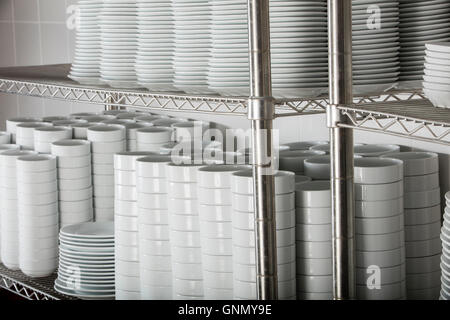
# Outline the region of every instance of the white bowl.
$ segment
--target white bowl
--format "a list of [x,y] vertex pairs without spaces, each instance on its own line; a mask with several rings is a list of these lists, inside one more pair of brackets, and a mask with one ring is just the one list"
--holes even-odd
[[[248,213],[244,212],[234,211],[232,217],[233,217],[232,222],[232,226],[235,228],[249,230],[254,230],[255,224],[255,213]],[[277,230],[292,228],[295,228],[296,218],[295,211],[293,210],[283,212],[276,212],[276,226]]]
[[18,172],[24,173],[31,172],[42,172],[51,171],[56,169],[56,157],[49,155],[29,155],[25,156],[18,157],[16,163]]
[[151,156],[138,159],[136,162],[136,172],[138,177],[155,178],[166,178],[167,174],[166,168],[167,164],[171,162],[171,157],[166,155],[154,155],[156,156]]
[[310,177],[314,180],[329,180],[331,176],[331,163],[330,156],[319,156],[307,159],[304,162],[304,166],[305,170],[304,173],[306,176]]
[[387,234],[377,235],[355,235],[356,245],[356,250],[363,251],[385,251],[394,250],[399,248],[403,245],[404,241],[404,231]]
[[121,141],[126,139],[126,131],[124,127],[118,126],[99,125],[97,126],[92,126],[87,129],[87,139],[92,142],[116,142]]
[[141,255],[140,260],[140,262],[143,267],[144,268],[148,270],[159,271],[164,271],[171,270],[172,266],[171,268],[172,263],[171,256],[159,256]]
[[92,184],[92,180],[91,176],[87,177],[78,179],[68,179],[70,180],[62,179],[58,179],[58,186],[60,191],[69,191],[74,190],[85,189],[91,186]]
[[[179,202],[184,202],[189,200],[182,201],[184,200],[172,200],[168,201],[166,194],[148,194],[138,193],[138,207],[147,209],[168,210],[168,205],[172,205],[176,207],[181,206],[182,209],[184,203]],[[178,213],[183,213],[178,210],[176,211],[172,211]]]
[[138,211],[138,216],[139,220],[138,220],[140,224],[145,224],[164,225],[168,225],[169,221],[169,215],[167,210],[151,210],[143,208],[139,208]]
[[141,274],[141,289],[143,284],[145,286],[171,287],[172,285],[172,281],[173,273],[169,271],[152,271],[144,269],[142,269]]
[[213,288],[232,289],[233,287],[233,273],[220,273],[216,272],[204,271],[203,275],[204,277],[204,283],[205,287]]
[[137,130],[136,135],[138,144],[141,143],[155,144],[166,143],[170,141],[171,141],[173,130],[169,128],[163,127],[147,127],[149,128],[144,128]]
[[32,155],[37,154],[33,151],[21,150],[17,150],[13,149],[12,150],[8,150],[6,151],[0,152],[0,165],[3,167],[12,167],[16,168],[16,159],[22,156]]
[[169,196],[173,198],[188,199],[196,199],[197,197],[197,184],[192,182],[188,183],[176,182],[170,182],[170,180],[167,184],[167,192]]
[[[332,215],[331,208],[303,208],[297,207],[295,211],[296,215],[296,219],[297,223],[302,224],[312,224],[316,225],[325,224],[331,224],[332,220]],[[277,218],[277,224],[278,222],[278,216]]]
[[72,130],[71,128],[63,127],[53,127],[49,126],[51,127],[44,127],[36,128],[34,131],[34,140],[36,145],[36,142],[43,142],[50,143],[61,140],[72,139]]
[[63,140],[61,141],[57,141],[52,143],[51,151],[53,155],[59,156],[70,157],[75,157],[89,155],[91,152],[91,144],[89,141],[81,140]]
[[199,203],[214,206],[214,205],[221,206],[228,206],[232,205],[232,197],[231,190],[227,188],[228,189],[214,189],[198,187],[198,197]]
[[385,268],[390,267],[397,266],[405,263],[405,248],[403,247],[392,250],[386,251],[356,251],[356,265],[360,268],[368,268],[371,266],[375,265],[381,268]]
[[59,201],[59,207],[61,212],[68,213],[75,213],[87,211],[91,209],[92,209],[93,205],[92,199],[91,199],[86,200],[73,202],[69,202]]
[[354,154],[357,155],[364,157],[378,157],[386,155],[400,152],[400,146],[396,145],[377,145],[370,144],[366,145],[358,145],[354,147]]
[[92,176],[92,182],[94,186],[108,186],[110,187],[114,185],[114,175],[103,175],[95,174],[95,172]]
[[440,197],[441,193],[439,188],[435,189],[421,192],[411,192],[405,193],[404,198],[404,203],[405,209],[413,209],[431,207],[435,206],[440,204]]
[[302,183],[304,183],[312,181],[313,180],[309,177],[300,175],[296,175],[295,178],[295,184]]
[[406,257],[410,258],[414,258],[437,255],[442,252],[442,243],[439,237],[435,238],[426,240],[416,241],[408,241],[405,243],[406,249]]
[[137,201],[138,196],[137,193],[137,188],[134,186],[129,186],[115,185],[115,186],[114,190],[116,199],[126,201]]
[[403,163],[401,160],[386,158],[360,158],[355,160],[355,183],[364,184],[378,184],[391,183],[403,180]]
[[[55,240],[55,246],[59,232],[59,228],[58,224],[42,227],[36,227],[32,226],[28,227],[21,224],[19,218],[19,233],[20,233],[24,243],[28,241],[32,242],[38,239],[45,238],[49,238],[53,237]],[[24,238],[29,238],[28,240]],[[20,216],[20,211],[19,214]]]
[[199,209],[198,213],[200,218],[200,221],[208,221],[227,222],[231,222],[232,220],[232,213],[233,211],[231,206],[211,206],[199,204],[198,210]]
[[36,184],[54,181],[57,179],[57,171],[55,170],[50,170],[52,171],[34,172],[27,172],[17,171],[17,182],[18,184],[23,183],[36,183]]
[[405,176],[404,181],[405,192],[418,192],[436,189],[439,188],[439,175],[438,173],[434,173],[432,174],[416,176],[408,176],[410,177]]
[[441,230],[441,222],[437,221],[429,224],[410,226],[405,226],[405,241],[417,241],[433,239],[439,237]]
[[41,227],[46,227],[53,226],[57,224],[58,224],[58,215],[56,211],[45,216],[24,215],[20,215],[19,220],[19,224],[25,228],[34,227],[40,228]]
[[182,295],[199,297],[203,297],[203,280],[186,280],[178,279],[174,278],[173,283],[173,292]]
[[202,246],[201,250],[202,254],[220,256],[231,256],[233,253],[233,243],[231,238],[205,238],[201,233],[201,246]]
[[[235,263],[233,265],[233,271],[235,279],[241,281],[251,282],[255,281],[256,277],[256,265],[247,265]],[[284,264],[277,264],[278,277],[278,281],[287,281],[292,279],[296,277],[296,262],[291,262]]]
[[116,198],[114,204],[115,212],[119,214],[119,215],[133,217],[138,217],[138,206],[136,201],[128,201],[120,200]]
[[[233,209],[238,211],[245,212],[254,212],[254,200],[252,195],[240,194],[232,193],[232,199]],[[295,209],[295,193],[289,193],[287,194],[281,194],[275,196],[275,211],[289,211]]]
[[[242,194],[253,195],[253,170],[246,170],[233,173],[231,180],[232,192]],[[293,172],[283,171],[279,171],[274,175],[275,185],[275,191],[276,195],[288,194],[294,192],[295,186],[295,175]]]
[[450,93],[448,91],[444,90],[440,90],[429,88],[424,88],[423,90],[426,97],[431,101],[434,106],[442,108],[450,108],[450,104],[449,101],[450,97]]
[[368,235],[372,235],[392,233],[402,231],[404,228],[404,214],[399,215],[385,218],[356,218],[355,223],[355,230],[356,234]]
[[112,168],[114,164],[114,157],[112,154],[108,154],[94,153],[96,154],[92,154],[92,164],[105,165],[110,165]]
[[401,198],[404,194],[404,186],[403,181],[399,181],[393,183],[372,185],[368,184],[355,184],[355,199],[358,201],[383,201]]
[[173,230],[182,231],[195,232],[199,232],[200,230],[200,226],[199,219],[198,215],[178,215],[172,212],[169,216],[169,221],[170,229]]
[[80,168],[88,166],[91,166],[91,157],[90,155],[86,155],[84,156],[72,157],[62,156],[58,156],[57,159],[57,164],[58,168],[71,169],[76,168]]
[[398,282],[398,283],[382,285],[380,289],[376,290],[372,290],[368,288],[367,284],[362,285],[357,285],[356,290],[356,294],[360,299],[365,300],[392,300],[403,299],[405,298],[404,294],[405,290],[405,281]]
[[173,245],[181,247],[190,247],[188,248],[196,247],[200,248],[201,247],[201,243],[200,232],[191,232],[181,231],[171,230],[170,233],[170,240],[173,244]]
[[[232,233],[233,245],[242,247],[253,248],[255,247],[255,236],[254,231],[250,230],[245,230],[233,228]],[[277,238],[277,247],[284,247],[288,246],[295,245],[296,237],[296,228],[291,228],[289,229],[276,230]]]
[[333,280],[331,275],[319,276],[311,276],[297,275],[296,282],[297,288],[306,292],[321,293],[327,293],[333,291]]
[[[27,194],[44,194],[58,191],[58,185],[56,181],[56,180],[52,181],[43,183],[36,183],[32,184],[26,183],[22,183],[18,184],[17,190],[16,192]],[[5,192],[9,189],[3,189],[3,192]]]
[[110,142],[91,142],[92,149],[92,153],[107,154],[112,154],[120,152],[123,152],[126,148],[126,140],[120,140],[122,141]]
[[441,221],[441,206],[437,204],[437,206],[419,209],[405,209],[405,225],[408,226],[417,225],[421,225],[431,223],[438,221]]
[[89,188],[75,190],[65,191],[60,191],[59,194],[59,201],[72,202],[87,200],[92,199],[93,192],[92,191],[92,187],[87,187]]
[[241,171],[249,169],[249,167],[240,165],[212,165],[210,166],[205,166],[199,169],[197,177],[199,186],[205,188],[221,188],[219,189],[231,188],[231,181],[233,172]]
[[58,177],[59,179],[68,180],[72,180],[91,177],[90,176],[92,175],[92,171],[91,166],[88,165],[88,166],[76,168],[59,168],[58,171]]
[[197,182],[197,174],[198,170],[202,167],[202,165],[190,164],[185,165],[183,164],[178,165],[173,163],[169,163],[167,167],[167,175],[168,181],[173,182],[177,182],[186,183],[190,182],[193,183]]
[[33,278],[39,278],[48,276],[52,274],[56,270],[58,263],[58,259],[56,258],[46,260],[42,260],[37,263],[33,261],[20,260],[20,270],[26,275]]
[[135,171],[136,169],[136,161],[137,159],[152,155],[152,153],[148,152],[131,152],[127,151],[129,152],[124,152],[116,153],[114,156],[114,169],[120,170],[131,171]]
[[[150,255],[151,256],[171,256],[175,257],[174,248],[175,247],[171,248],[170,242],[167,240],[153,240],[139,239],[139,246],[140,254]],[[183,247],[183,252],[188,249],[184,248]]]
[[112,196],[106,196],[102,197],[98,196],[95,196],[95,192],[94,194],[93,201],[95,210],[96,209],[107,209],[112,212],[114,207],[114,197]]
[[[137,178],[135,172],[126,171],[118,170],[114,170],[114,184],[117,185],[127,186],[132,187],[136,187],[137,185]],[[146,185],[142,186],[145,187],[145,186]]]
[[223,256],[209,255],[203,254],[202,257],[202,263],[204,270],[215,272],[233,272],[233,257],[231,256]]
[[48,127],[53,126],[49,123],[41,122],[24,122],[26,123],[21,123],[16,126],[16,139],[22,138],[27,139],[34,139],[34,133],[35,129],[42,127]]
[[191,264],[172,262],[172,269],[173,277],[178,279],[189,280],[202,280],[203,278],[202,266],[201,263]]
[[200,248],[186,248],[182,247],[172,246],[168,251],[172,256],[172,261],[177,263],[186,264],[197,264],[201,263],[202,257],[202,252]]
[[404,163],[404,172],[405,176],[414,176],[425,175],[435,173],[439,171],[439,159],[437,153],[425,152],[406,152],[402,153],[398,153],[389,155],[383,157],[387,157],[402,160]]
[[42,120],[41,118],[31,117],[20,117],[16,118],[6,119],[6,130],[11,133],[12,142],[14,143],[15,141],[16,128],[18,124],[28,122],[41,122]]
[[429,288],[435,288],[440,286],[441,284],[441,271],[437,271],[430,273],[416,274],[412,274],[406,275],[406,283],[408,290],[417,290]]
[[6,144],[10,144],[11,140],[11,133],[9,132],[1,131],[0,134],[0,145]]
[[295,192],[296,200],[296,207],[321,208],[326,208],[331,207],[331,185],[329,181],[316,181],[314,182],[310,182],[297,184]]
[[320,259],[326,259],[332,257],[332,246],[331,241],[315,242],[317,241],[296,241],[296,252],[297,258]]
[[128,291],[134,291],[139,292],[140,290],[140,277],[136,276],[137,277],[130,277],[122,275],[116,273],[115,280],[115,287],[121,290]]
[[18,193],[18,197],[20,200],[20,202],[26,205],[30,205],[37,206],[45,205],[55,203],[58,201],[58,193],[56,192],[49,192],[51,193],[41,194],[28,194]]
[[[150,178],[138,177],[136,185],[137,185],[138,192],[152,194],[168,194],[168,188],[166,179],[162,178]],[[129,178],[122,177],[122,174],[116,174],[116,182],[122,182],[121,185],[125,182],[131,183],[132,181],[124,181]]]
[[324,276],[333,274],[333,266],[331,258],[320,259],[298,258],[297,257],[296,264],[297,275],[318,276]]
[[58,212],[58,207],[57,203],[51,203],[47,205],[38,206],[28,205],[27,205],[23,203],[19,203],[18,206],[18,212],[23,216],[30,216],[41,217],[50,215]]
[[321,156],[325,155],[325,152],[321,151],[307,150],[299,150],[297,151],[286,151],[280,152],[279,157],[279,168],[282,170],[294,172],[301,175],[305,170],[304,165],[304,161],[314,157]]
[[365,218],[382,218],[391,217],[399,214],[404,211],[403,198],[396,199],[384,201],[355,201],[355,213],[356,217]]
[[302,224],[297,223],[296,228],[296,241],[318,241],[320,242],[331,241],[332,233],[331,224],[318,225]]
[[118,260],[130,262],[138,262],[139,260],[138,247],[136,246],[123,246],[116,244],[115,245],[115,258]]
[[118,261],[116,261],[115,266],[115,271],[120,275],[134,276],[138,277],[140,273],[140,271],[139,262]]

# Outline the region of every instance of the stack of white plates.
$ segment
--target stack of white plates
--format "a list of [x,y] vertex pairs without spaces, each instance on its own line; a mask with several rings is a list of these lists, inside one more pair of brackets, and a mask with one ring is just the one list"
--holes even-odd
[[398,0],[385,0],[381,1],[371,0],[356,0],[352,2],[353,12],[353,77],[354,89],[355,93],[378,92],[392,88],[397,83],[400,73],[400,60],[399,56],[400,52],[399,29],[399,4]]
[[6,144],[10,144],[11,142],[11,133],[2,131],[1,133],[0,131],[0,145]]
[[386,156],[404,161],[404,178],[405,196],[404,200],[405,210],[406,272],[407,300],[435,300],[439,297],[441,273],[439,263],[429,264],[431,268],[420,271],[414,264],[416,259],[437,260],[429,257],[440,255],[442,248],[440,237],[441,217],[439,178],[439,160],[437,154],[428,152],[408,152]]
[[442,231],[441,236],[443,248],[442,256],[441,260],[442,280],[440,299],[443,300],[450,300],[450,191],[445,195],[446,205],[444,215],[444,226],[442,227]]
[[2,263],[8,268],[14,270],[19,270],[19,233],[17,187],[16,159],[22,156],[31,155],[35,153],[32,151],[8,150],[0,153],[0,188],[1,192],[0,213],[0,243]]
[[82,84],[93,85],[101,84],[100,77],[100,73],[101,47],[100,43],[101,39],[101,35],[99,23],[99,16],[103,1],[101,0],[79,0],[78,5],[77,28],[75,48],[75,56],[69,76],[72,79]]
[[435,43],[426,43],[424,78],[423,86],[425,95],[436,107],[446,108],[450,108],[449,98],[450,100],[450,42],[439,42]]
[[171,162],[170,157],[157,155],[138,159],[136,173],[137,179],[138,201],[139,250],[140,264],[141,290],[141,298],[144,300],[169,300],[173,298],[172,285],[172,279],[173,281],[169,224],[169,218],[167,206],[167,164]]
[[300,300],[330,300],[333,298],[332,277],[333,272],[332,255],[331,198],[331,186],[330,182],[320,181],[314,182],[305,182],[296,184],[296,247],[297,251],[296,255],[297,281],[297,298]]
[[59,231],[58,210],[58,191],[56,173],[56,157],[48,155],[28,155],[17,158],[16,162],[17,170],[17,191],[18,205],[19,239],[19,265],[22,272],[31,277],[44,277],[50,275],[56,270],[58,261],[58,235]]
[[405,251],[403,196],[403,162],[396,159],[364,158],[366,159],[355,159],[355,188],[356,210],[356,224],[355,228],[356,238],[357,298],[364,300],[393,300],[406,298]]
[[72,129],[69,127],[41,127],[34,130],[34,147],[35,151],[39,153],[50,154],[51,152],[51,144],[56,141],[72,139]]
[[174,25],[172,9],[172,1],[166,0],[154,1],[138,0],[138,49],[135,68],[139,84],[142,86],[154,91],[163,91],[174,90],[173,81],[174,74],[172,61],[175,49],[175,40]]
[[[235,299],[256,300],[256,259],[254,223],[255,219],[253,180],[252,169],[233,173],[231,182],[232,194],[233,222],[232,234],[233,252],[233,271],[234,277],[233,290]],[[280,300],[296,300],[296,287],[295,222],[295,175],[291,172],[279,171],[275,176],[275,196],[276,232],[278,267],[278,292]]]
[[62,140],[54,142],[51,146],[51,151],[52,155],[57,156],[58,183],[59,197],[60,225],[61,228],[67,225],[93,221],[93,202],[91,158],[91,142],[83,140]]
[[215,166],[207,166],[199,169],[198,174],[199,210],[201,242],[205,298],[207,300],[233,300],[232,232],[232,221],[239,226],[248,226],[247,216],[242,215],[242,219],[232,219],[231,186],[231,179],[232,173],[243,170],[248,169],[244,166],[213,165]]
[[136,0],[104,0],[99,21],[101,32],[101,59],[100,68],[101,80],[113,87],[128,88],[134,88],[138,86],[137,83],[136,73],[134,68],[136,56],[138,48],[137,33],[137,9]]
[[313,180],[330,180],[331,174],[331,159],[329,155],[323,156],[318,156],[310,158],[304,160],[304,167],[305,169],[304,174],[309,177]]
[[279,153],[279,169],[282,170],[294,172],[297,175],[303,175],[305,170],[304,165],[304,161],[311,158],[323,155],[326,153],[321,151],[315,151],[299,150],[297,151],[283,151]]
[[178,165],[171,163],[167,166],[168,180],[168,206],[170,234],[170,240],[172,255],[173,289],[174,299],[196,299],[203,300],[204,296],[204,285],[202,267],[202,254],[200,230],[198,198],[197,187],[197,174],[198,170],[203,165]]
[[136,135],[137,151],[143,151],[154,152],[159,153],[159,149],[164,145],[171,141],[173,134],[173,130],[169,128],[160,126],[156,127],[151,127],[139,129],[136,131]]
[[355,157],[364,157],[362,158],[378,157],[385,156],[390,154],[399,153],[400,151],[400,146],[396,145],[380,145],[369,144],[365,145],[355,145],[354,150]]
[[47,127],[53,126],[51,123],[43,122],[24,122],[26,123],[21,123],[16,126],[16,143],[22,147],[22,149],[29,150],[34,150],[34,132],[36,128]]
[[422,80],[424,64],[425,47],[425,43],[446,41],[450,41],[450,4],[447,0],[420,1],[400,0],[400,35],[401,49],[400,53],[401,69],[400,81],[418,81]]
[[79,224],[71,225],[61,229],[59,237],[60,242],[59,253],[59,260],[58,277],[55,282],[55,290],[66,295],[73,296],[83,299],[95,300],[113,299],[115,295],[114,236],[114,227],[112,222],[90,222]]
[[210,27],[211,13],[210,2],[207,0],[172,0],[173,17],[175,25],[175,52],[173,61],[174,77],[174,84],[176,88],[191,93],[203,93],[207,92],[207,84],[208,62],[210,55],[211,42]]
[[125,151],[126,147],[126,131],[123,126],[104,125],[89,127],[87,131],[87,139],[91,141],[92,151],[92,167],[94,191],[94,211],[95,221],[110,221],[114,219],[114,154]]

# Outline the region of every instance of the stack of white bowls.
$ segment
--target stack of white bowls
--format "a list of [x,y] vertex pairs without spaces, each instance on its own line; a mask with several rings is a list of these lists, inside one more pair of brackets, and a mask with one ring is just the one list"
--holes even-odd
[[86,140],[87,138],[87,129],[92,126],[99,125],[94,123],[90,123],[86,121],[85,123],[77,123],[70,125],[73,130],[73,138],[75,139],[82,140]]
[[209,127],[209,123],[201,121],[186,121],[184,122],[176,123],[171,126],[174,131],[174,140],[178,142],[186,142],[203,141],[203,136],[205,132]]
[[296,183],[296,240],[297,298],[300,300],[330,300],[333,298],[332,277],[333,272],[332,255],[332,234],[331,193],[331,186],[330,182],[324,181],[317,181],[313,182]]
[[154,91],[164,91],[173,90],[173,67],[172,62],[175,49],[175,42],[174,25],[172,9],[172,1],[167,0],[157,1],[138,0],[138,49],[135,67],[139,85]]
[[168,205],[170,236],[170,240],[172,255],[173,289],[174,299],[198,299],[203,300],[204,296],[204,290],[202,260],[202,254],[200,230],[198,198],[197,187],[197,174],[198,170],[202,165],[186,164],[188,165],[170,163],[167,168],[168,178]]
[[140,123],[135,122],[131,123],[121,124],[125,127],[126,131],[127,145],[127,150],[130,151],[137,151],[137,131],[144,128],[153,126],[153,124],[149,123],[143,123],[145,122]]
[[403,202],[403,162],[397,159],[383,158],[366,158],[362,159],[355,159],[355,188],[356,210],[356,224],[355,228],[356,238],[357,298],[364,300],[393,300],[406,298],[404,217]]
[[62,140],[51,143],[51,154],[57,157],[58,182],[59,198],[60,226],[61,228],[67,225],[75,224],[92,221],[94,216],[93,207],[92,173],[91,164],[91,142],[83,140]]
[[163,127],[147,127],[149,128],[144,128],[136,130],[136,135],[137,151],[143,151],[154,152],[159,153],[159,149],[164,145],[172,140],[173,130],[169,128]]
[[20,270],[29,277],[43,277],[48,276],[56,270],[58,263],[58,236],[59,232],[58,209],[58,191],[56,173],[56,157],[49,155],[30,155],[17,158],[16,162],[17,170],[17,190],[18,204],[19,238],[19,262]]
[[10,133],[11,135],[11,143],[16,143],[16,139],[17,125],[27,122],[41,122],[42,120],[41,118],[27,117],[19,117],[17,118],[13,118],[6,120],[6,131]]
[[300,142],[294,142],[283,144],[280,146],[280,150],[285,151],[298,151],[302,150],[306,151],[311,149],[312,147],[322,145],[329,145],[329,141],[304,141]]
[[34,133],[36,128],[47,127],[53,126],[51,123],[43,122],[24,122],[26,123],[21,123],[16,126],[16,143],[21,146],[25,150],[34,150],[35,147],[34,142]]
[[[406,277],[407,299],[435,300],[439,297],[441,278],[440,266],[438,262],[431,263],[438,260],[437,256],[441,255],[442,247],[440,238],[441,220],[440,192],[439,183],[439,160],[437,154],[429,152],[407,152],[387,156],[404,161],[405,215],[406,267],[407,272]],[[420,269],[418,259],[423,260],[423,264],[428,267]]]
[[423,89],[426,96],[432,102],[434,106],[442,108],[450,108],[449,98],[450,94],[450,42],[438,42],[436,43],[427,43],[426,48],[424,76]]
[[229,300],[233,299],[232,231],[232,221],[241,227],[248,226],[248,220],[246,215],[242,215],[242,219],[232,219],[231,182],[231,177],[234,172],[249,169],[244,166],[222,165],[205,166],[199,169],[198,174],[199,215],[202,257],[205,300]]
[[172,281],[173,281],[169,224],[169,218],[167,204],[167,164],[171,162],[170,156],[164,156],[156,155],[138,159],[136,169],[138,197],[138,211],[139,245],[141,290],[141,298],[144,300],[169,300],[173,298]]
[[39,153],[50,154],[51,152],[51,144],[56,141],[72,139],[72,129],[69,127],[42,127],[34,129],[34,147],[35,151]]
[[304,160],[304,169],[305,167],[304,175],[309,177],[313,180],[330,180],[331,174],[331,159],[329,155],[325,155],[323,156],[318,156],[310,158]]
[[355,145],[354,149],[354,153],[356,157],[361,157],[365,158],[372,157],[378,157],[400,152],[400,146],[396,145],[382,145],[368,144],[366,145]]
[[101,55],[100,72],[102,81],[113,87],[126,88],[133,88],[137,87],[137,82],[136,73],[134,67],[138,47],[137,34],[137,7],[136,0],[104,0],[103,5],[99,19],[99,24],[101,31]]
[[442,255],[441,259],[442,281],[441,289],[440,300],[450,300],[450,191],[445,195],[446,205],[444,215],[444,224],[442,228],[441,238],[443,247]]
[[35,153],[32,151],[8,150],[0,153],[0,188],[1,192],[0,213],[0,243],[2,263],[8,268],[14,270],[19,270],[19,231],[18,208],[17,188],[16,159],[22,156],[31,155]]
[[10,144],[11,142],[11,133],[2,131],[1,133],[0,131],[0,145],[6,144]]
[[211,10],[210,5],[208,0],[173,0],[172,3],[173,16],[175,29],[175,52],[173,61],[174,77],[174,84],[176,88],[191,93],[202,93],[207,92],[207,84],[208,60],[210,55],[211,41],[210,30]]
[[68,77],[82,84],[93,85],[101,84],[100,77],[101,45],[101,35],[99,23],[99,16],[103,1],[99,0],[79,0],[76,24],[77,22],[76,28],[75,57]]
[[279,153],[279,169],[282,170],[294,172],[297,175],[303,175],[305,172],[304,161],[311,158],[323,155],[325,155],[325,152],[317,151],[298,150],[296,151],[283,151]]
[[92,167],[94,191],[94,211],[95,221],[110,221],[114,219],[114,154],[125,151],[126,147],[126,131],[124,127],[118,126],[99,125],[87,128],[87,139],[91,141],[92,151]]
[[[233,254],[233,275],[234,279],[233,288],[235,299],[256,300],[256,265],[255,234],[254,227],[255,217],[253,183],[253,170],[247,170],[233,173],[231,182],[232,190],[233,225],[232,232]],[[275,176],[275,201],[276,229],[278,268],[278,292],[280,300],[296,300],[296,248],[295,243],[296,239],[295,216],[295,176],[293,172],[279,171]]]

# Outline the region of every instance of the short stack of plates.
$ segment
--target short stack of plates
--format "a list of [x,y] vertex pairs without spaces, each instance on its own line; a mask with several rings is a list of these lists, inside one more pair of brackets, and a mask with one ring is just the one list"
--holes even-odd
[[55,290],[66,295],[73,296],[83,299],[113,299],[115,295],[115,277],[114,254],[114,226],[112,222],[90,222],[80,224],[72,225],[62,228],[60,232],[60,251],[58,277],[55,282]]
[[137,9],[136,0],[104,0],[104,4],[100,16],[101,40],[101,58],[100,71],[102,81],[113,87],[130,88],[138,87],[135,70],[135,61],[138,47],[137,34]]
[[444,226],[442,227],[441,238],[443,245],[443,250],[441,260],[442,279],[441,277],[442,284],[440,299],[443,300],[450,300],[450,191],[445,196],[446,204],[444,216]]
[[69,77],[70,78],[82,84],[93,85],[101,84],[100,77],[100,69],[99,65],[101,58],[100,33],[100,28],[98,22],[98,16],[99,16],[103,1],[99,0],[80,0],[78,4],[79,15],[77,21],[77,28],[75,50],[75,56]]
[[418,81],[422,80],[424,64],[425,43],[446,41],[450,41],[450,3],[446,0],[422,1],[400,0],[400,35],[401,49],[400,53],[401,69],[400,81]]
[[400,65],[399,54],[400,50],[399,35],[399,13],[398,0],[369,1],[365,0],[356,0],[351,2],[353,3],[353,77],[354,89],[356,93],[376,92],[386,90],[395,85],[398,80]]
[[435,43],[426,43],[426,49],[423,89],[425,94],[430,101],[437,107],[450,109],[450,42],[439,42]]

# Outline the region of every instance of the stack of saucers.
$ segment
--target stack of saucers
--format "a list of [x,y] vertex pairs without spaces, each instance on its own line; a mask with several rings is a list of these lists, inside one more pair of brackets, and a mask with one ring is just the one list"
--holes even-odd
[[428,99],[432,102],[434,106],[444,108],[450,108],[449,98],[450,94],[450,42],[438,42],[434,43],[426,43],[426,50],[423,89],[424,87],[424,92]]
[[[356,209],[356,224],[355,228],[356,238],[357,298],[364,300],[393,300],[406,298],[405,251],[403,196],[403,162],[396,159],[384,158],[367,158],[363,159],[355,159],[355,187]],[[379,275],[378,282],[372,279],[375,273]]]
[[[248,227],[249,223],[248,215],[237,216],[242,219],[232,219],[231,186],[231,176],[235,172],[249,169],[244,166],[221,165],[205,166],[199,169],[198,174],[199,208],[201,245],[202,255],[205,298],[207,300],[229,300],[233,299],[233,276],[232,253],[232,221],[235,222],[237,227],[244,226]],[[250,221],[252,226],[254,221]],[[222,263],[225,261],[229,263]]]
[[0,153],[0,188],[1,192],[0,213],[0,242],[2,262],[7,268],[14,270],[19,270],[19,233],[18,210],[17,187],[16,159],[22,156],[31,155],[35,153],[32,151],[8,150]]
[[[439,297],[441,273],[439,263],[432,264],[441,253],[442,247],[440,238],[441,220],[441,215],[439,177],[439,160],[437,154],[429,152],[407,152],[386,156],[404,161],[405,213],[406,273],[407,300],[435,300]],[[430,267],[420,270],[418,258]]]
[[43,122],[24,122],[26,123],[21,123],[16,126],[16,143],[21,146],[25,150],[34,150],[34,133],[36,128],[47,127],[53,126],[51,123]]
[[61,228],[67,225],[93,221],[94,216],[93,211],[93,202],[91,159],[91,142],[83,140],[63,140],[52,143],[51,148],[51,154],[57,157],[58,180],[59,199],[60,225]]
[[87,133],[87,137],[92,146],[92,167],[94,191],[94,211],[95,221],[110,221],[114,219],[114,154],[125,151],[126,145],[126,132],[123,126],[118,126],[98,125],[100,126],[89,127]]
[[42,119],[38,118],[30,117],[21,117],[17,118],[14,118],[6,120],[6,131],[11,134],[11,143],[16,143],[16,139],[17,125],[28,122],[42,122]]
[[59,231],[58,210],[58,193],[56,173],[56,157],[48,155],[29,155],[17,158],[16,162],[17,168],[17,190],[18,204],[19,238],[19,260],[20,270],[25,274],[31,277],[44,277],[53,273],[57,269],[58,255],[58,235]]
[[[256,300],[256,281],[257,273],[256,268],[255,233],[254,228],[255,217],[253,183],[253,176],[252,169],[233,173],[231,182],[232,190],[233,225],[232,232],[233,254],[233,275],[234,279],[233,288],[235,299]],[[277,252],[278,264],[278,288],[279,298],[283,300],[296,300],[296,292],[295,221],[295,176],[293,172],[279,171],[275,176],[275,201]]]
[[355,157],[356,156],[366,158],[374,157],[378,157],[400,152],[400,146],[396,145],[380,145],[369,144],[365,145],[355,145],[354,150]]
[[332,248],[331,239],[332,235],[331,218],[331,186],[330,182],[320,181],[314,182],[306,182],[296,184],[296,238],[297,260],[296,264],[297,272],[297,298],[300,300],[330,300],[333,298],[332,289]]
[[311,158],[323,155],[325,155],[325,152],[319,151],[313,151],[299,150],[297,151],[283,151],[279,153],[279,169],[282,170],[294,172],[297,175],[303,175],[305,170],[304,169],[304,161]]
[[68,127],[42,127],[34,129],[34,148],[36,152],[40,153],[51,154],[51,144],[56,141],[72,139],[72,129]]
[[138,217],[139,239],[140,272],[141,284],[141,298],[144,300],[169,300],[173,298],[172,279],[173,281],[169,224],[169,218],[167,206],[167,164],[171,162],[170,157],[157,155],[138,159],[136,169],[138,197]]
[[99,0],[80,0],[78,3],[78,10],[75,49],[75,57],[68,77],[82,84],[88,84],[96,85],[101,84],[100,77],[100,70],[99,66],[101,58],[101,38],[99,22],[99,16],[103,1]]
[[162,146],[171,141],[173,133],[172,129],[160,126],[162,127],[151,127],[139,129],[136,132],[137,141],[136,139],[137,147],[137,151],[143,151],[154,152],[159,153],[159,150]]
[[1,132],[0,133],[0,145],[6,144],[10,144],[11,142],[11,133],[7,132],[3,132],[5,131]]
[[444,225],[441,232],[441,237],[443,248],[441,260],[441,265],[442,275],[441,282],[442,280],[440,299],[443,300],[450,300],[450,191],[445,195],[446,205],[444,215]]
[[66,295],[77,297],[81,299],[94,300],[114,299],[115,293],[114,238],[114,227],[112,222],[90,222],[67,226],[61,229],[59,236],[60,243],[59,250],[59,260],[58,277],[55,282],[55,290]]
[[137,36],[137,9],[136,0],[104,0],[99,21],[101,32],[101,59],[100,68],[101,80],[113,87],[130,88],[138,87],[137,82],[136,73],[134,68],[138,45]]

